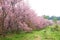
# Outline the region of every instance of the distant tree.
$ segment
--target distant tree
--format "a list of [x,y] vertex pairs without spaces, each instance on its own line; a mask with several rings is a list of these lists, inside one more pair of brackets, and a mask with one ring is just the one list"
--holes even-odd
[[54,16],[53,20],[56,24],[57,22],[57,18],[55,17]]
[[43,16],[45,19],[49,19],[49,16],[43,15]]

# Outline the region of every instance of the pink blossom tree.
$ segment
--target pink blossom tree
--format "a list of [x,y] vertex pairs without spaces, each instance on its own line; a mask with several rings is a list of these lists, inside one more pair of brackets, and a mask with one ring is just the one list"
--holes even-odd
[[[2,0],[2,2],[0,2],[0,22],[1,20],[0,25],[1,25],[0,28],[1,30],[1,27],[4,32],[9,31],[13,31],[16,30],[14,31],[22,30],[26,32],[31,32],[33,30],[42,28],[48,25],[47,22],[47,20],[42,17],[37,16],[35,12],[31,9],[30,8],[23,0]],[[0,33],[4,33],[2,32],[0,32]],[[2,20],[3,20],[3,21],[2,22]]]

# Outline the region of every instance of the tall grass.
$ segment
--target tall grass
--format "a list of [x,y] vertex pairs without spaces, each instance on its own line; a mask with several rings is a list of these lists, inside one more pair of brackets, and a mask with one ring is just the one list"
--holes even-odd
[[[57,26],[59,27],[55,29],[56,26],[54,24],[53,26],[49,26],[44,29],[37,31],[33,31],[30,33],[20,32],[19,34],[13,33],[7,34],[6,37],[2,38],[4,37],[0,37],[0,40],[60,40],[60,25]],[[56,30],[57,29],[59,30]]]

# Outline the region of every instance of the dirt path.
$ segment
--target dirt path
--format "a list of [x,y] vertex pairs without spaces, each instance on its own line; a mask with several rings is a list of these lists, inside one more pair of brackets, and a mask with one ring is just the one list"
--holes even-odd
[[35,35],[35,39],[33,40],[41,40],[41,37],[39,35]]

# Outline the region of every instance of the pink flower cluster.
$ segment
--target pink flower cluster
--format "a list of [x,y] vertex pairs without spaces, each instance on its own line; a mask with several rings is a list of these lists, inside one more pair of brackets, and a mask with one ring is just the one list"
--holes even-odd
[[[0,21],[3,21],[1,19],[4,19],[4,22],[2,22],[4,26],[4,28],[3,26],[4,30],[9,31],[7,30],[12,30],[10,31],[15,30],[22,30],[26,32],[30,32],[35,29],[38,29],[46,27],[48,24],[49,26],[48,21],[49,20],[47,20],[42,17],[37,16],[35,12],[31,9],[30,8],[27,4],[25,4],[23,0],[3,0],[2,3],[0,3]],[[0,25],[1,25],[1,24],[0,23]],[[1,27],[0,26],[0,28],[1,28]]]

